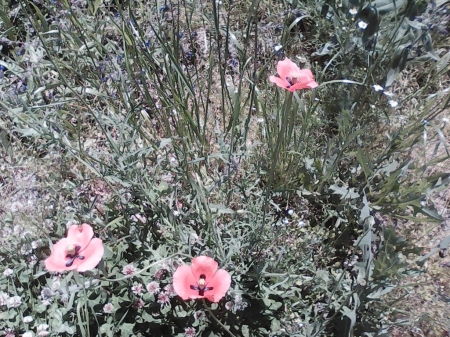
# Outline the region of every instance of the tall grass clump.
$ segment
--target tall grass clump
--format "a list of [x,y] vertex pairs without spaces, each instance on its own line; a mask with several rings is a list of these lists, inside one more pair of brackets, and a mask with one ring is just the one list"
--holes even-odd
[[[430,170],[449,157],[442,119],[449,97],[442,80],[448,72],[449,55],[438,35],[438,49],[433,49],[431,24],[425,2],[378,0],[370,2],[224,1],[64,1],[4,2],[0,13],[5,29],[1,35],[0,131],[2,163],[1,240],[0,329],[7,336],[149,336],[387,336],[394,323],[392,305],[382,297],[398,287],[406,276],[424,272],[423,265],[432,254],[448,246],[448,237],[427,252],[398,230],[394,223],[426,221],[438,225],[444,220],[428,200],[431,194],[448,186],[448,175]],[[300,67],[281,75],[287,58]],[[307,68],[315,76],[296,90],[291,89],[305,78]],[[271,75],[287,82],[286,87],[274,85]]]

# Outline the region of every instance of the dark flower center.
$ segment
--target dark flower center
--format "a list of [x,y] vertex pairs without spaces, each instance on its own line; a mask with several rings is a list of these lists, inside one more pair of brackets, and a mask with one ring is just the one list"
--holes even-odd
[[297,83],[297,78],[293,77],[294,78],[288,77],[286,77],[286,81],[290,84],[286,86],[288,87],[286,88],[290,88],[293,85]]
[[190,289],[195,290],[197,290],[199,294],[199,296],[204,296],[204,292],[207,291],[212,290],[215,288],[213,287],[207,287],[206,284],[206,278],[205,274],[201,274],[197,283],[197,285],[190,285]]
[[85,258],[85,257],[79,254],[81,247],[80,245],[75,245],[75,247],[68,247],[66,256],[65,257],[66,259],[70,259],[66,262],[66,267],[71,267],[75,260],[76,259],[84,260]]

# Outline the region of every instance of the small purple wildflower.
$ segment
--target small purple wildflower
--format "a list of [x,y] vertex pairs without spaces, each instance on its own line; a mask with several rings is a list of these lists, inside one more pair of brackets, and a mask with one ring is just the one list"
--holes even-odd
[[159,283],[155,281],[151,281],[153,282],[148,283],[146,287],[147,291],[152,294],[156,294],[159,293],[160,289]]
[[185,328],[185,336],[188,337],[194,337],[196,334],[196,329],[192,327],[188,327],[190,328]]
[[164,292],[162,292],[158,295],[158,298],[157,302],[161,304],[162,307],[166,305],[166,304],[170,302],[170,298],[168,294]]

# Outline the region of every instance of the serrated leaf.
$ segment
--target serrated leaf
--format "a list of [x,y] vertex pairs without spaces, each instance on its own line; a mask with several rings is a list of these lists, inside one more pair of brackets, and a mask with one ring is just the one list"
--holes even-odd
[[448,64],[450,59],[450,51],[445,54],[445,55],[440,58],[436,65],[437,72],[440,73],[445,69],[447,69]]
[[170,144],[172,143],[172,139],[170,138],[162,138],[159,143],[159,146],[158,146],[160,149],[165,147],[165,146]]
[[350,322],[350,326],[347,327],[348,335],[349,336],[353,336],[353,326],[355,325],[356,321],[356,308],[352,310],[345,306],[341,309],[341,313],[345,316],[349,318]]
[[334,49],[335,45],[330,42],[328,42],[318,51],[313,53],[312,56],[322,56],[330,54]]
[[233,214],[236,212],[231,209],[226,207],[226,206],[218,204],[209,204],[209,207],[212,213],[223,214]]
[[353,188],[348,189],[347,187],[341,187],[337,185],[333,185],[329,188],[335,192],[332,194],[336,194],[341,195],[341,200],[344,199],[354,199],[359,197],[360,195],[356,192],[357,191]]

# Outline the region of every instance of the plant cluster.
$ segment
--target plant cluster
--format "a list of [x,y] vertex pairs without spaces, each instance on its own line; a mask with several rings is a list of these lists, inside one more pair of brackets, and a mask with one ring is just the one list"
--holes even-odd
[[[435,253],[448,247],[449,239],[442,240],[427,255],[391,223],[426,220],[439,224],[443,219],[427,198],[448,186],[448,175],[428,171],[449,157],[442,129],[449,120],[442,116],[450,99],[440,80],[446,73],[450,54],[444,48],[433,50],[432,34],[446,34],[445,29],[437,29],[431,10],[446,18],[441,6],[429,7],[421,1],[288,1],[132,1],[62,1],[2,2],[0,109],[1,170],[0,183],[8,195],[2,196],[0,218],[0,330],[6,336],[260,336],[387,336],[394,323],[391,306],[382,301],[408,275],[423,273],[423,264]],[[400,84],[416,63],[429,69],[407,90]],[[427,154],[428,144],[435,144],[435,152],[417,159],[420,150]],[[27,171],[33,177],[23,185]]]

